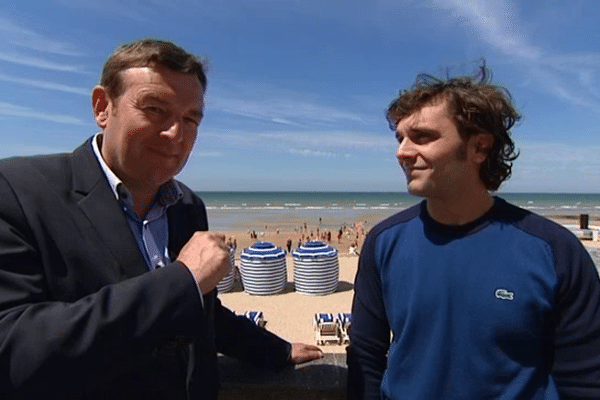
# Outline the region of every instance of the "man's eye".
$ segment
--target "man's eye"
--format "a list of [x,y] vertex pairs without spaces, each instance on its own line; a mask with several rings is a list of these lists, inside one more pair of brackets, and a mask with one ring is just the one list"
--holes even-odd
[[164,110],[158,107],[151,106],[147,106],[149,107],[146,107],[146,110],[153,113],[159,114],[164,112]]
[[200,122],[193,118],[185,118],[185,121],[192,124],[196,126],[199,126]]
[[414,138],[415,143],[425,143],[429,141],[430,137],[429,135],[425,134],[416,134]]

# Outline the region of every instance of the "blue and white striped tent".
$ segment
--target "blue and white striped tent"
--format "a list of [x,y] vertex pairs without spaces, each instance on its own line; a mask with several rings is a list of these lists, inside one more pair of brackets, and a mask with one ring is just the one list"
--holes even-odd
[[295,290],[303,294],[318,295],[324,295],[333,293],[337,290],[339,279],[339,261],[337,249],[321,241],[309,241],[292,252],[294,269],[294,282]]
[[222,293],[227,292],[232,290],[234,286],[235,280],[235,248],[230,247],[229,252],[230,250],[230,270],[228,274],[217,284],[217,292]]
[[258,242],[244,249],[241,255],[240,271],[243,285],[246,292],[252,295],[268,295],[280,293],[284,290],[287,279],[286,253],[284,249],[269,242]]

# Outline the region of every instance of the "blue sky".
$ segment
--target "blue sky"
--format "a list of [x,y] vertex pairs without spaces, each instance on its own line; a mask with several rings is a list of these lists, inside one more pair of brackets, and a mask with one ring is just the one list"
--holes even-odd
[[196,190],[276,190],[405,191],[405,179],[394,157],[396,142],[384,119],[384,110],[400,89],[410,86],[418,73],[444,74],[447,67],[458,73],[468,73],[484,56],[496,82],[507,87],[525,118],[512,132],[521,154],[514,166],[512,179],[500,189],[506,192],[600,192],[600,1],[522,0],[518,1],[454,0],[301,0],[100,0],[4,0],[0,13],[0,157],[71,151],[98,130],[92,118],[89,92],[98,81],[104,59],[120,43],[147,37],[169,39],[208,59],[209,67],[205,116],[194,150],[180,179]]

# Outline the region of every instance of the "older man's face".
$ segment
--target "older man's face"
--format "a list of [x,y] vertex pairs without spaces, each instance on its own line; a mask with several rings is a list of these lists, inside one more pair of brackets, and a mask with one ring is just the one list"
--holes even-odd
[[131,68],[121,72],[122,84],[122,94],[116,99],[108,99],[105,121],[101,125],[104,129],[104,133],[101,152],[106,163],[130,190],[155,190],[174,176],[183,168],[194,144],[203,113],[203,87],[195,75],[175,72],[160,66],[155,67]]

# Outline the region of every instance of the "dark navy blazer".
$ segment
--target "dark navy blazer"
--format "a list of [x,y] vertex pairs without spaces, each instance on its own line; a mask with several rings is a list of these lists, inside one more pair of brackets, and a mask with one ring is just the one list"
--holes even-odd
[[[149,272],[128,225],[122,209],[112,192],[93,153],[90,139],[71,154],[7,159],[0,161],[0,398],[17,398],[204,399],[217,398],[218,384],[216,351],[278,370],[286,364],[290,350],[290,344],[222,306],[214,291],[205,295],[203,308],[193,276],[183,264],[176,262],[155,271]],[[168,209],[170,258],[175,260],[179,251],[195,231],[209,229],[204,204],[189,188],[181,185],[184,195],[181,201]]]

